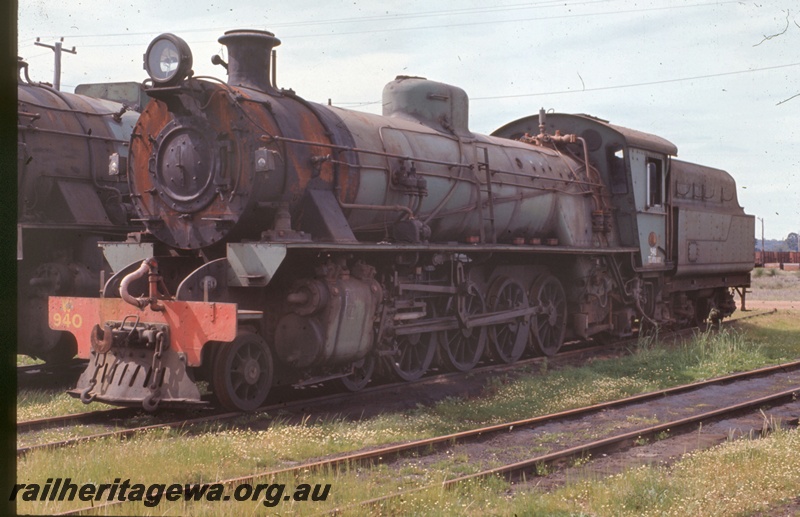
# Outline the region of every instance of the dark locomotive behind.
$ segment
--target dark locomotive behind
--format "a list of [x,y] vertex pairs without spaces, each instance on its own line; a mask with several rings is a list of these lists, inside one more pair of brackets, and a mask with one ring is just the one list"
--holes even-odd
[[468,97],[459,87],[402,75],[385,86],[382,116],[313,103],[274,85],[271,54],[280,41],[268,31],[228,31],[219,41],[228,47],[229,62],[211,59],[227,70],[227,82],[192,75],[189,45],[170,33],[155,38],[145,56],[150,102],[132,131],[128,175],[132,204],[147,230],[131,234],[126,242],[104,243],[106,258],[129,263],[108,280],[100,297],[50,297],[50,327],[75,334],[79,356],[91,360],[74,393],[86,402],[96,400],[148,408],[201,403],[196,381],[207,381],[223,407],[250,411],[264,403],[272,386],[339,380],[352,390],[363,388],[377,368],[409,381],[421,376],[434,364],[465,372],[483,360],[512,363],[526,353],[555,354],[566,339],[630,335],[640,326],[681,325],[729,316],[736,308],[731,289],[746,289],[753,264],[754,219],[738,205],[734,181],[726,172],[673,159],[678,150],[668,140],[586,116],[542,113],[513,121],[488,136],[474,133],[468,127]]
[[130,220],[136,217],[128,193],[126,166],[130,134],[139,115],[136,106],[147,101],[138,83],[111,83],[78,85],[75,94],[62,92],[47,84],[30,81],[27,62],[20,60],[18,82],[18,152],[17,181],[18,194],[17,249],[18,271],[18,353],[57,363],[71,359],[77,350],[74,338],[68,331],[51,331],[46,323],[48,296],[96,296],[101,286],[101,275],[107,273],[110,277],[113,269],[106,264],[98,247],[99,242],[125,239],[127,232],[141,230],[141,225]]

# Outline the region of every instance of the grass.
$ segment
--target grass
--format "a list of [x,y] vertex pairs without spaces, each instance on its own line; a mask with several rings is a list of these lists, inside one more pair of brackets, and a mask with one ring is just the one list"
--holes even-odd
[[772,268],[756,268],[751,275],[751,292],[748,299],[767,300],[800,300],[800,271],[788,271]]
[[[330,472],[315,472],[295,478],[286,476],[254,482],[284,484],[289,492],[299,483],[332,484],[328,501],[307,502],[282,501],[274,508],[266,508],[262,499],[244,502],[225,502],[167,503],[164,499],[158,507],[148,509],[138,502],[120,506],[108,514],[190,515],[310,514],[320,514],[339,508],[347,516],[455,515],[614,516],[706,516],[771,514],[770,509],[795,499],[800,481],[800,469],[795,468],[800,446],[800,431],[777,431],[768,438],[757,441],[740,440],[688,455],[671,466],[652,466],[640,467],[610,476],[574,480],[549,492],[509,484],[500,478],[476,480],[447,490],[437,486],[372,506],[357,505],[370,494],[417,490],[440,482],[444,479],[433,470],[424,468],[398,473],[385,466],[375,469],[378,475],[365,477],[361,469],[353,469],[335,476]],[[45,510],[57,510],[51,503]],[[234,492],[231,486],[226,493]]]
[[[105,440],[58,450],[32,453],[18,461],[18,482],[36,482],[56,475],[97,482],[110,482],[116,478],[163,483],[207,482],[276,469],[321,456],[463,430],[472,427],[567,409],[791,359],[797,355],[796,338],[800,322],[781,313],[738,324],[740,329],[703,333],[676,345],[665,346],[656,340],[642,340],[629,357],[595,361],[581,368],[528,372],[518,377],[508,376],[490,381],[484,395],[468,400],[453,398],[405,412],[386,413],[376,417],[354,422],[332,416],[295,425],[279,420],[265,425],[265,417],[248,416],[235,427],[220,423],[202,428],[148,432],[124,441]],[[329,506],[367,498],[379,492],[425,486],[443,478],[475,470],[456,454],[451,461],[411,469],[394,481],[395,472],[385,466],[373,473],[363,471],[336,478]],[[471,500],[467,512],[513,513],[518,496],[507,498],[508,484],[497,482],[447,492],[447,502],[435,508],[439,511],[463,509],[462,501]],[[82,506],[78,503],[19,503],[21,511],[49,512]],[[191,514],[244,511],[242,502],[225,510],[221,504],[191,508]],[[297,505],[293,510],[318,511],[321,503]],[[126,512],[142,513],[149,509],[134,503],[126,506]],[[305,482],[321,483],[324,476],[310,472]],[[413,507],[386,507],[387,513],[400,513]],[[485,491],[492,493],[491,502],[478,504],[473,498],[486,498]],[[538,437],[538,444],[548,440],[564,442],[564,437]],[[575,506],[564,506],[566,514],[574,514]],[[151,513],[159,513],[168,507],[159,506]],[[796,465],[800,448],[792,456]]]
[[[420,438],[571,408],[755,367],[797,359],[800,325],[796,313],[784,312],[737,323],[735,329],[716,333],[701,333],[678,345],[665,346],[655,338],[641,339],[629,357],[595,361],[583,367],[555,370],[545,363],[518,376],[506,375],[489,381],[483,395],[469,400],[453,398],[409,411],[389,413],[355,422],[333,416],[294,424],[278,419],[270,424],[265,416],[247,416],[232,424],[219,424],[183,430],[156,430],[122,441],[106,440],[59,450],[33,453],[18,460],[19,483],[41,483],[53,476],[70,477],[77,483],[109,483],[119,477],[141,483],[210,482],[298,464],[320,456]],[[346,515],[615,515],[748,515],[777,506],[800,493],[800,431],[779,431],[759,441],[739,441],[689,455],[671,466],[642,467],[614,475],[572,480],[564,487],[545,493],[534,489],[518,487],[500,479],[481,480],[451,489],[434,488],[375,507],[349,507],[375,495],[437,484],[446,477],[475,471],[468,460],[458,453],[431,466],[422,457],[408,459],[399,466],[353,467],[343,473],[309,472],[293,477],[255,481],[263,483],[332,483],[328,502],[281,501],[275,508],[266,508],[261,501],[167,503],[152,508],[133,502],[110,510],[110,514],[190,515],[293,514],[313,514],[344,507]],[[753,274],[753,299],[800,299],[800,276],[779,270],[774,273]],[[84,410],[81,403],[54,392],[18,394],[20,413],[28,418]],[[19,512],[51,513],[86,506],[90,503],[38,503],[18,501]],[[539,436],[532,449],[547,441],[563,440],[563,436]]]
[[689,454],[672,466],[644,466],[606,478],[581,481],[546,495],[524,494],[517,502],[520,509],[527,503],[548,505],[568,515],[578,511],[594,515],[634,516],[743,515],[766,511],[773,506],[796,497],[800,486],[800,469],[795,468],[800,444],[800,431],[777,431],[767,439],[756,441],[742,440],[721,445],[708,450]]
[[25,389],[17,390],[17,422],[23,421],[92,411],[107,409],[113,407],[102,403],[94,403],[86,406],[81,401],[66,394],[63,389]]
[[16,362],[17,366],[28,366],[45,364],[44,360],[39,359],[35,359],[29,356],[23,355],[18,354]]

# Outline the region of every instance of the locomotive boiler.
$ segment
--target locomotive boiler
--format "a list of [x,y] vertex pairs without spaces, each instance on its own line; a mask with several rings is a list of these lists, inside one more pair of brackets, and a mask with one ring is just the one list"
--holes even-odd
[[193,76],[191,51],[182,39],[167,33],[153,40],[145,54],[146,92],[152,100],[132,131],[128,174],[132,202],[146,229],[123,242],[104,244],[104,253],[130,262],[106,282],[101,297],[50,297],[50,327],[75,334],[80,356],[92,359],[73,394],[83,399],[146,407],[201,403],[196,381],[204,379],[224,407],[247,410],[259,407],[277,384],[301,385],[336,379],[353,391],[366,385],[376,367],[407,381],[418,378],[434,365],[465,372],[483,360],[512,363],[527,352],[554,355],[566,339],[629,335],[640,325],[682,324],[730,315],[736,307],[730,289],[749,286],[754,220],[738,204],[733,178],[723,171],[675,160],[677,148],[665,139],[585,116],[541,113],[509,123],[489,136],[471,132],[468,123],[468,98],[463,89],[417,77],[399,76],[384,88],[382,116],[313,103],[275,85],[273,50],[280,42],[271,32],[243,30],[228,32],[218,40],[229,49],[227,63],[216,55],[211,61],[227,69],[228,81]]
[[61,92],[47,84],[30,81],[26,62],[20,60],[18,83],[18,222],[18,352],[52,362],[72,358],[77,350],[71,333],[51,330],[46,325],[48,295],[94,296],[99,292],[101,272],[111,272],[98,250],[98,242],[124,238],[127,232],[142,228],[129,221],[133,214],[125,175],[130,133],[138,117],[134,107],[140,100],[140,86],[135,83],[113,83],[78,85],[76,94]]

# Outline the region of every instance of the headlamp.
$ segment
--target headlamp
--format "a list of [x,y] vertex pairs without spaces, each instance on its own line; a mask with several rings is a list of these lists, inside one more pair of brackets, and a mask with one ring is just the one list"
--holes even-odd
[[186,78],[191,71],[192,63],[192,55],[188,45],[184,40],[172,34],[167,33],[159,36],[151,42],[144,56],[144,67],[155,86],[172,86]]

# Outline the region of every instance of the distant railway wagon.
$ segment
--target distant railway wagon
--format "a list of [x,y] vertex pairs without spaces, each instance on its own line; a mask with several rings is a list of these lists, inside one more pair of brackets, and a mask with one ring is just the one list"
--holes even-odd
[[91,360],[73,393],[87,403],[93,400],[148,408],[202,403],[197,381],[205,381],[224,407],[247,411],[262,405],[273,386],[338,380],[354,391],[364,386],[378,367],[406,381],[421,377],[436,360],[441,367],[467,372],[482,360],[512,363],[527,352],[554,355],[567,339],[631,335],[639,326],[680,325],[728,316],[737,308],[731,290],[747,288],[754,262],[754,219],[739,206],[734,179],[722,170],[677,160],[677,147],[665,139],[588,116],[541,113],[512,121],[488,136],[470,131],[467,95],[461,88],[417,77],[399,76],[384,87],[382,116],[313,103],[274,84],[271,53],[280,40],[266,31],[234,30],[219,38],[230,58],[213,58],[227,73],[227,81],[194,76],[189,45],[171,33],[156,37],[145,52],[146,92],[151,99],[132,132],[127,174],[131,201],[144,230],[102,247],[109,261],[129,263],[108,279],[100,296],[54,296],[49,299],[50,327],[74,334],[80,356]]
[[758,267],[762,267],[768,264],[800,264],[800,252],[794,251],[755,251],[755,265]]

